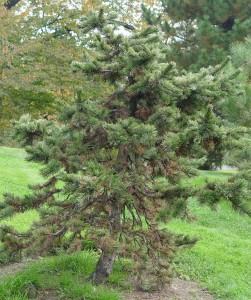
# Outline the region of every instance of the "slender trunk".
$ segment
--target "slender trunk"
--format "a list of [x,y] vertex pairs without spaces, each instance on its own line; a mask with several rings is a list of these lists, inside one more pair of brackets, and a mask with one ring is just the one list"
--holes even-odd
[[95,285],[99,285],[105,283],[107,280],[112,271],[116,256],[116,254],[114,253],[107,253],[103,252],[100,257],[95,269],[91,277],[92,280]]
[[[91,276],[93,283],[97,285],[105,283],[112,271],[115,260],[117,254],[116,251],[111,244],[101,247],[102,253],[96,266],[94,271]],[[121,228],[121,219],[120,221],[121,209],[120,204],[118,203],[116,198],[111,198],[109,202],[112,208],[112,210],[108,217],[109,221],[110,237],[115,243],[117,239],[117,235]],[[128,153],[128,148],[125,144],[125,146],[120,146],[119,149],[117,159],[119,168],[118,166],[117,172],[123,171],[127,163]]]
[[[94,271],[91,276],[91,281],[92,279],[93,283],[97,285],[105,283],[107,280],[112,271],[115,260],[117,255],[116,251],[113,247],[112,243],[108,243],[107,245],[104,244],[102,248],[102,253],[96,266]],[[121,211],[120,206],[117,202],[116,204],[116,199],[111,199],[111,204],[113,208],[113,209],[109,217],[110,221],[109,223],[110,227],[110,234],[111,240],[116,241],[117,239],[117,234],[120,229],[120,213]]]

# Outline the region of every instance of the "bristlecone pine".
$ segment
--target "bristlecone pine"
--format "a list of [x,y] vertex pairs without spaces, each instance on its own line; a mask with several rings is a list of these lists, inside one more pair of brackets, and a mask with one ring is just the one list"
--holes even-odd
[[101,255],[92,276],[94,283],[99,284],[107,280],[117,257],[125,257],[135,261],[130,268],[136,274],[144,274],[144,278],[157,278],[159,283],[168,282],[172,274],[171,265],[172,258],[178,246],[191,242],[185,237],[176,236],[159,227],[158,220],[167,220],[173,216],[187,216],[187,199],[196,192],[194,188],[180,184],[180,178],[195,175],[197,167],[205,162],[203,158],[211,151],[216,151],[220,157],[231,140],[232,132],[226,128],[218,113],[218,103],[238,89],[234,82],[234,75],[224,75],[224,65],[203,69],[197,73],[178,72],[173,64],[166,60],[167,49],[157,28],[147,28],[141,31],[134,31],[126,35],[117,29],[115,16],[106,14],[101,10],[85,17],[81,26],[84,34],[88,34],[89,40],[83,62],[74,62],[73,67],[75,72],[83,72],[83,76],[90,76],[94,80],[98,78],[110,82],[111,91],[110,95],[101,95],[96,99],[87,99],[83,90],[79,91],[72,106],[61,103],[61,111],[57,120],[33,120],[28,116],[23,116],[15,126],[16,135],[26,148],[28,160],[43,164],[42,173],[46,179],[45,183],[31,187],[32,193],[24,198],[7,194],[4,202],[0,204],[1,219],[31,209],[39,210],[40,217],[26,233],[19,233],[9,226],[2,225],[1,229],[2,255],[5,259],[16,260],[25,255],[56,253],[58,248],[73,251],[81,250],[91,244]]

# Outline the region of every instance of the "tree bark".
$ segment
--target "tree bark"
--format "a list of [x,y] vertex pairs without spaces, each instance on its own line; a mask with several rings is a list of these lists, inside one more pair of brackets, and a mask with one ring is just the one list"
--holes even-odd
[[4,3],[4,7],[9,10],[13,7],[22,0],[8,0],[8,1]]
[[114,253],[107,253],[103,252],[100,257],[95,269],[91,277],[92,280],[95,285],[99,285],[105,283],[107,280],[112,271],[116,256],[116,254]]
[[107,217],[109,218],[110,234],[108,241],[101,246],[102,252],[102,253],[96,266],[94,271],[91,276],[91,280],[92,280],[94,284],[99,285],[106,282],[108,278],[112,271],[114,263],[116,258],[117,252],[113,246],[112,241],[116,242],[117,238],[117,234],[121,227],[120,220],[120,216],[121,210],[120,206],[117,202],[116,204],[116,199],[111,199],[110,203],[113,209],[109,216]]

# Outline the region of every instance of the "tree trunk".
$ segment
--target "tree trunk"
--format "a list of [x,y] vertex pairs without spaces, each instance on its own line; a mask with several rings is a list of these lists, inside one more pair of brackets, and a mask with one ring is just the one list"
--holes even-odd
[[10,1],[6,1],[4,4],[4,7],[9,10],[21,1],[22,0],[8,0]]
[[115,253],[111,254],[112,253],[107,253],[103,252],[100,257],[95,269],[91,277],[92,280],[95,285],[99,285],[105,283],[107,280],[112,271],[116,256],[116,254]]
[[102,252],[102,253],[97,264],[95,269],[91,277],[92,282],[97,285],[104,283],[108,278],[112,271],[116,256],[116,250],[113,248],[112,241],[116,241],[117,237],[117,234],[121,227],[120,222],[120,214],[121,210],[120,206],[117,202],[116,204],[116,199],[111,199],[110,203],[113,209],[109,216],[110,222],[109,220],[110,230],[110,236],[111,240],[106,243],[103,243],[102,248],[101,246]]
[[197,169],[207,171],[212,170],[212,167],[208,165],[203,165],[201,166]]

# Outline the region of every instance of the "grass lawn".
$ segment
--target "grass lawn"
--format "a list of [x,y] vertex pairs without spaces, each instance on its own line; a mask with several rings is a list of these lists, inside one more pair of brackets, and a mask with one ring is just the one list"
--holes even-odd
[[177,258],[176,269],[180,276],[186,279],[197,279],[202,285],[206,287],[217,296],[217,299],[246,300],[251,299],[251,290],[250,286],[251,278],[251,222],[250,218],[239,215],[230,208],[228,203],[222,203],[217,211],[211,211],[207,206],[201,207],[196,201],[196,199],[190,199],[190,210],[198,219],[192,222],[187,222],[177,219],[168,224],[168,228],[177,233],[187,234],[192,237],[196,236],[200,239],[195,246],[189,249],[182,250]]
[[[66,299],[111,300],[121,300],[118,289],[117,284],[124,276],[123,272],[118,264],[115,265],[114,272],[110,279],[109,283],[106,287],[102,286],[93,286],[87,279],[93,271],[96,263],[97,257],[94,253],[86,251],[87,252],[78,253],[68,256],[64,255],[45,259],[31,265],[25,270],[13,276],[9,276],[3,279],[0,284],[0,299],[9,300],[47,299]],[[113,286],[113,282],[116,282],[116,291]]]
[[[32,163],[28,163],[25,159],[26,154],[24,150],[13,148],[4,147],[0,147],[0,201],[3,199],[2,195],[7,192],[10,192],[18,196],[22,196],[29,193],[28,185],[38,183],[42,181],[42,177],[39,175],[38,164]],[[30,211],[23,214],[18,214],[10,220],[5,220],[4,223],[10,224],[14,225],[17,230],[21,231],[25,231],[38,216],[35,211]]]
[[[188,279],[196,279],[204,286],[214,293],[216,299],[247,300],[251,299],[251,291],[250,287],[251,277],[251,218],[234,212],[228,203],[222,202],[216,212],[205,206],[199,205],[195,199],[190,199],[190,211],[197,219],[193,221],[184,221],[176,218],[166,226],[174,232],[187,234],[193,237],[200,237],[197,243],[193,248],[181,250],[176,260],[175,268],[181,277]],[[93,287],[84,280],[91,272],[95,264],[95,254],[88,252],[83,252],[69,257],[63,256],[40,261],[19,274],[7,278],[0,283],[0,299],[13,300],[27,299],[34,288],[55,289],[63,296],[73,299],[81,299],[78,297],[86,297],[86,299],[109,300],[121,299],[118,293],[111,286],[106,289]],[[0,147],[0,195],[5,192],[11,192],[19,195],[23,195],[28,192],[27,185],[40,182],[41,178],[38,171],[38,165],[25,162],[25,152],[18,149]],[[11,223],[20,231],[25,230],[38,215],[33,211],[23,214],[19,214],[7,222]],[[206,177],[213,179],[222,180],[226,179],[230,172],[215,171],[217,172],[200,172],[200,176],[192,179],[192,184],[203,185]],[[111,278],[111,282],[119,282],[124,275],[116,265],[114,274]],[[187,180],[184,184],[188,184]]]

